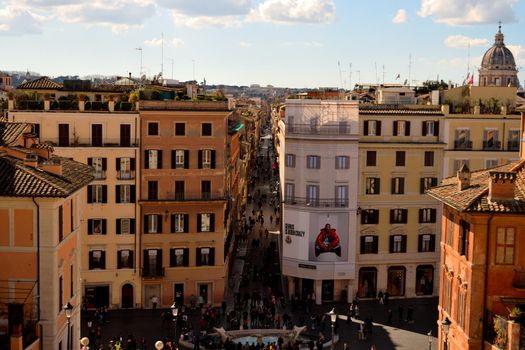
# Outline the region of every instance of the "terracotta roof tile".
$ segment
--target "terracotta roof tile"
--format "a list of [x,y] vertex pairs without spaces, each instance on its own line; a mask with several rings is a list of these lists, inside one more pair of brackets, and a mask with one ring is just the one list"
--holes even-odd
[[45,76],[31,81],[25,82],[17,86],[17,89],[45,89],[49,90],[58,89],[62,89],[63,85],[52,80]]
[[0,122],[0,146],[4,145],[9,146],[15,144],[19,139],[25,132],[31,131],[30,126],[32,124],[24,123],[4,122]]

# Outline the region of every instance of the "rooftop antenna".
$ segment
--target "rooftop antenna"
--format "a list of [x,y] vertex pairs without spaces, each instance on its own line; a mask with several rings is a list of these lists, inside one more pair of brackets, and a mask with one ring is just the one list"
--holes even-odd
[[344,90],[343,81],[342,72],[340,62],[339,60],[338,62],[339,75],[340,81],[340,86],[342,90]]
[[138,51],[140,51],[140,62],[139,73],[139,77],[143,76],[142,75],[142,67],[143,69],[142,62],[142,49],[143,48],[139,47],[135,49]]
[[385,83],[385,66],[383,63],[382,68],[383,82],[384,85]]
[[164,49],[163,42],[164,44],[163,35],[163,31],[161,34],[161,70],[162,76],[164,76],[163,67],[163,50],[164,52],[163,47]]

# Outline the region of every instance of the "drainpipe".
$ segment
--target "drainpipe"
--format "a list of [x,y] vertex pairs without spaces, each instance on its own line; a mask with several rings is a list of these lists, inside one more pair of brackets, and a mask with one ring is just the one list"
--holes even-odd
[[36,207],[37,211],[37,320],[40,321],[40,208],[38,204],[35,200],[35,197],[32,197],[32,200]]
[[489,241],[490,225],[494,215],[492,212],[487,222],[486,231],[486,239],[485,262],[484,285],[483,311],[482,345],[484,344],[485,338],[485,321],[487,301],[488,276],[489,251]]

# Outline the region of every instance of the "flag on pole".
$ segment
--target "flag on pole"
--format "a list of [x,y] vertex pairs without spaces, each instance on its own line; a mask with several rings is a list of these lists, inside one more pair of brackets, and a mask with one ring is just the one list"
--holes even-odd
[[469,83],[470,79],[470,72],[468,72],[466,78],[464,80],[462,85],[467,85]]
[[470,83],[468,84],[472,86],[474,83],[474,74],[471,74],[469,82]]
[[395,79],[396,80],[400,78],[400,75],[399,72]]

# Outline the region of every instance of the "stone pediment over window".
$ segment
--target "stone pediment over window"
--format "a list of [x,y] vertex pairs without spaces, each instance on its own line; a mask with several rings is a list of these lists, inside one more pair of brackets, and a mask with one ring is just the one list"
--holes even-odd
[[362,229],[360,232],[361,235],[376,235],[377,233],[373,228],[369,227]]
[[419,234],[434,234],[434,231],[432,227],[428,226],[424,226],[419,229]]
[[402,235],[406,234],[406,230],[402,227],[394,227],[389,231],[390,235]]

